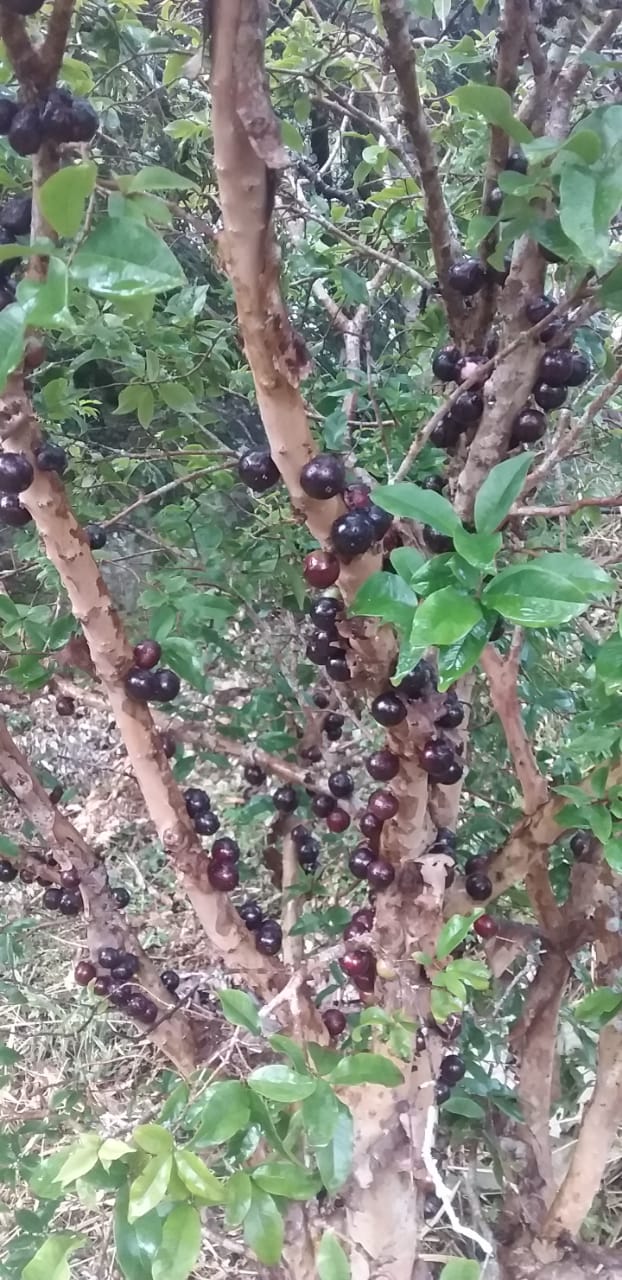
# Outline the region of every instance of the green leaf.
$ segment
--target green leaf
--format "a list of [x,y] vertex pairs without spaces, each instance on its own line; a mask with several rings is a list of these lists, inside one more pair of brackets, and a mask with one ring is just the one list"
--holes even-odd
[[466,115],[482,116],[488,124],[500,127],[516,142],[524,143],[532,141],[532,136],[528,128],[512,114],[512,101],[508,93],[497,87],[474,82],[469,82],[449,95],[449,100],[458,110]]
[[263,1190],[273,1195],[296,1200],[307,1200],[316,1195],[321,1189],[321,1182],[318,1175],[296,1164],[275,1160],[255,1167],[252,1171],[252,1181]]
[[461,676],[467,673],[475,665],[485,646],[494,623],[488,619],[482,618],[467,634],[464,638],[454,645],[440,649],[438,657],[438,687],[441,692],[445,691]]
[[96,294],[108,297],[133,298],[172,290],[186,283],[181,266],[162,238],[149,228],[133,219],[104,217],[98,224],[80,247],[74,259],[71,270],[74,277]]
[[526,453],[509,458],[492,468],[476,495],[474,510],[474,521],[478,533],[487,534],[493,533],[508,513],[521,491],[532,462],[532,454]]
[[175,1166],[181,1180],[191,1193],[205,1203],[213,1205],[223,1203],[226,1197],[225,1186],[221,1183],[207,1166],[203,1160],[190,1150],[183,1148],[175,1151]]
[[173,1158],[170,1152],[163,1155],[155,1156],[149,1160],[142,1171],[130,1186],[128,1213],[128,1221],[132,1223],[155,1208],[165,1197],[173,1165]]
[[373,501],[385,510],[395,515],[409,518],[427,523],[434,529],[452,537],[454,533],[462,524],[448,499],[432,490],[421,488],[411,482],[399,482],[392,485],[378,487],[372,493]]
[[57,1179],[60,1170],[67,1159],[69,1148],[65,1147],[43,1159],[30,1175],[29,1180],[29,1186],[35,1196],[39,1199],[57,1199],[61,1196],[62,1191]]
[[244,1170],[239,1170],[230,1177],[226,1187],[226,1194],[225,1209],[227,1224],[231,1227],[236,1227],[241,1225],[251,1206],[253,1187],[249,1176]]
[[459,1000],[448,991],[440,988],[434,987],[431,992],[430,1000],[431,1012],[436,1022],[443,1023],[453,1014],[462,1012],[463,1006],[463,1002]]
[[562,230],[579,249],[584,258],[598,269],[606,264],[609,248],[609,227],[597,217],[596,207],[599,186],[597,174],[592,169],[579,164],[565,164],[560,175],[560,199],[559,214]]
[[243,1027],[257,1036],[261,1033],[261,1026],[259,1018],[258,1007],[255,1001],[243,991],[230,989],[223,989],[218,994],[225,1018],[234,1025]]
[[252,1072],[248,1078],[248,1084],[251,1090],[262,1097],[272,1101],[286,1103],[301,1101],[310,1096],[315,1091],[316,1081],[310,1077],[302,1076],[286,1065],[280,1064],[275,1064],[258,1068]]
[[390,560],[392,565],[396,572],[405,582],[410,583],[415,574],[428,564],[427,558],[420,552],[412,547],[400,547],[393,550],[390,555]]
[[576,554],[565,552],[545,552],[538,557],[537,563],[539,567],[557,573],[567,579],[576,589],[577,593],[582,592],[585,598],[609,594],[614,590],[614,585],[610,576],[603,568],[588,558]]
[[120,183],[121,188],[125,193],[134,192],[154,192],[170,190],[197,190],[197,184],[191,180],[161,166],[153,165],[144,167],[126,179],[122,179]]
[[244,1219],[244,1237],[247,1244],[253,1251],[260,1262],[267,1266],[275,1266],[281,1258],[284,1236],[284,1226],[282,1217],[272,1196],[261,1190],[257,1186],[253,1186],[250,1207]]
[[70,1280],[70,1270],[67,1260],[72,1254],[85,1243],[87,1236],[64,1231],[51,1234],[37,1251],[33,1258],[24,1267],[21,1273],[22,1280]]
[[618,874],[622,874],[622,837],[615,838],[606,840],[603,849],[603,855],[605,860],[612,869]]
[[443,926],[438,937],[436,947],[436,959],[443,960],[455,950],[469,933],[475,920],[483,913],[480,909],[466,916],[456,914],[449,918]]
[[592,1024],[600,1027],[615,1017],[622,1008],[622,994],[614,991],[610,988],[600,988],[585,996],[575,1007],[573,1012],[576,1020],[583,1023]]
[[193,1145],[216,1145],[227,1141],[237,1133],[248,1125],[250,1114],[249,1096],[245,1085],[237,1081],[225,1081],[212,1086],[203,1093],[200,1124],[193,1140]]
[[137,1127],[132,1134],[132,1141],[142,1150],[153,1155],[165,1154],[173,1149],[173,1138],[168,1130],[157,1124],[146,1124]]
[[612,832],[612,816],[609,810],[594,804],[588,810],[586,814],[586,819],[590,828],[598,840],[605,843],[610,839]]
[[68,305],[68,270],[66,264],[58,258],[50,258],[45,280],[42,282],[25,278],[21,280],[17,288],[17,298],[24,311],[28,326],[43,328],[64,328],[73,324]]
[[410,646],[425,648],[434,645],[452,645],[462,640],[482,618],[482,612],[477,602],[454,587],[448,586],[426,597],[417,608],[413,620],[409,640]]
[[486,1114],[485,1110],[480,1104],[469,1098],[462,1095],[453,1094],[442,1106],[443,1112],[453,1114],[467,1118],[480,1121],[484,1119]]
[[199,1257],[201,1249],[201,1221],[198,1209],[188,1204],[178,1204],[168,1215],[164,1221],[162,1232],[162,1241],[152,1265],[152,1280],[187,1280]]
[[328,1082],[336,1086],[370,1083],[380,1084],[389,1087],[395,1087],[403,1082],[403,1076],[401,1072],[390,1059],[378,1054],[363,1052],[344,1056],[331,1073]]
[[481,1274],[481,1268],[478,1262],[472,1260],[462,1259],[453,1259],[444,1266],[440,1274],[439,1280],[480,1280]]
[[316,1256],[316,1263],[319,1280],[351,1280],[351,1269],[346,1255],[341,1245],[332,1231],[326,1231],[322,1237]]
[[84,1135],[71,1150],[56,1176],[56,1180],[63,1188],[90,1171],[98,1163],[98,1155],[101,1144],[101,1140],[97,1134],[91,1133]]
[[162,1229],[162,1220],[154,1210],[134,1224],[128,1222],[128,1206],[129,1190],[126,1183],[117,1192],[114,1210],[113,1224],[114,1228],[115,1258],[116,1263],[126,1280],[152,1280],[152,1264],[160,1244]]
[[417,597],[404,580],[398,575],[380,571],[373,574],[363,583],[350,607],[350,612],[356,615],[379,617],[400,627],[405,632],[409,630],[412,623],[413,613],[417,605]]
[[335,1194],[347,1180],[351,1173],[353,1157],[354,1131],[352,1115],[346,1106],[340,1102],[338,1115],[330,1142],[315,1148],[315,1156],[323,1185],[329,1194]]
[[502,535],[495,533],[472,533],[460,528],[454,534],[454,545],[457,552],[467,563],[477,568],[486,569],[492,565],[503,543]]
[[89,160],[59,169],[39,188],[38,199],[41,210],[46,220],[61,237],[74,237],[80,229],[83,220],[86,204],[95,187],[97,172],[97,165]]
[[20,363],[23,357],[26,326],[26,317],[22,307],[17,302],[11,303],[0,311],[0,392],[4,389],[8,377]]
[[333,1137],[342,1105],[330,1085],[323,1080],[318,1080],[314,1094],[303,1101],[301,1110],[303,1122],[309,1143],[312,1148],[329,1145]]
[[106,1169],[110,1169],[111,1164],[130,1155],[134,1154],[134,1148],[122,1140],[113,1138],[104,1139],[99,1149],[98,1156],[99,1163]]
[[482,602],[487,608],[494,609],[513,622],[529,627],[555,626],[563,624],[580,614],[586,606],[585,594],[565,578],[541,566],[538,560],[528,564],[520,564],[504,569],[486,586],[482,595]]

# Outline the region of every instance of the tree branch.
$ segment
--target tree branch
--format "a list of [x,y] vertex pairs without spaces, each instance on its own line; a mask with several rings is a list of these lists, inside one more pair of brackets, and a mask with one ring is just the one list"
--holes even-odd
[[500,721],[523,795],[523,807],[526,815],[534,813],[546,800],[548,793],[547,782],[539,769],[523,722],[517,688],[518,670],[522,640],[522,630],[517,628],[514,636],[513,650],[505,661],[492,644],[486,645],[481,658],[482,668],[487,678],[492,705]]
[[622,386],[622,363],[614,375],[590,404],[581,417],[567,433],[563,433],[548,451],[542,462],[528,474],[521,495],[521,499],[538,487],[560,461],[572,453],[586,427],[590,424],[601,410]]
[[578,499],[568,503],[546,506],[525,506],[517,505],[511,509],[510,516],[557,518],[568,517],[585,508],[610,508],[622,506],[622,491],[620,493],[606,497],[589,497]]
[[54,6],[48,22],[47,32],[39,51],[48,83],[52,84],[55,82],[63,60],[76,0],[54,0]]
[[568,131],[573,102],[577,99],[580,87],[590,70],[589,62],[582,59],[585,52],[599,52],[616,32],[622,20],[622,13],[619,9],[610,11],[585,45],[582,51],[558,77],[556,93],[551,108],[547,130],[547,134],[552,137],[562,139]]

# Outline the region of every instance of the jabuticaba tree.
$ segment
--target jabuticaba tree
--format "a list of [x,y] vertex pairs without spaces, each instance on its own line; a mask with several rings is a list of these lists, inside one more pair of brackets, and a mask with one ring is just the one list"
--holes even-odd
[[[110,30],[70,1],[3,0],[0,15],[6,62],[0,117],[3,138],[0,517],[9,551],[2,586],[0,777],[8,801],[0,874],[6,913],[53,919],[71,941],[75,1001],[126,1040],[178,1075],[120,1135],[73,1118],[65,1143],[24,1166],[32,1194],[76,1208],[95,1187],[105,1235],[113,1215],[115,1266],[126,1279],[200,1276],[202,1235],[240,1229],[262,1272],[305,1280],[568,1280],[622,1273],[622,1257],[595,1216],[622,1098],[619,896],[622,838],[616,518],[622,501],[616,431],[622,375],[616,349],[622,293],[617,238],[622,109],[614,102],[622,14],[505,0],[495,38],[458,27],[462,6],[440,5],[447,35],[437,43],[414,33],[440,6],[384,0],[373,6],[268,5],[262,0],[211,0],[198,27],[193,12],[158,15],[158,39],[141,72],[110,54]],[[234,1028],[215,1055],[195,988],[176,954],[176,915],[166,963],[148,929],[141,943],[130,861],[123,879],[67,818],[62,784],[49,791],[18,741],[31,704],[50,692],[60,734],[93,707],[112,717],[169,875],[194,912],[207,960],[230,975],[215,1004]],[[8,1274],[39,1275],[52,1260],[93,1256],[88,1230],[75,1236],[22,1214],[11,1237]],[[128,537],[143,539],[152,559],[137,612],[112,599],[110,569]],[[218,420],[223,395],[262,420],[262,438],[238,452]],[[106,398],[132,419],[130,447],[88,426]],[[124,137],[115,103],[131,88],[143,131],[138,154]],[[206,274],[188,280],[174,248],[182,229]],[[180,175],[159,165],[163,128],[180,145]],[[148,111],[145,84],[166,84],[166,116]],[[245,1037],[262,1064],[242,1070],[230,1048]],[[40,569],[30,608],[19,595],[19,570]],[[110,19],[118,35],[141,18],[121,7]],[[88,367],[109,371],[114,384],[84,386]],[[482,1166],[496,1183],[493,1207],[477,1181]],[[353,172],[348,138],[364,139]],[[159,883],[143,887],[157,911]],[[318,159],[331,191],[314,179]]]

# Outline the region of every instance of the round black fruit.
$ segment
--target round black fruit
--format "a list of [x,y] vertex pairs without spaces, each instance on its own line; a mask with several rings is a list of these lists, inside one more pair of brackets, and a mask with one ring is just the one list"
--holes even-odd
[[139,962],[137,957],[128,953],[122,952],[118,961],[113,967],[111,971],[112,978],[115,982],[128,981],[132,979],[138,971],[139,967]]
[[122,953],[118,948],[108,947],[102,947],[98,954],[98,960],[101,967],[105,969],[112,969],[119,961]]
[[367,802],[368,810],[383,823],[392,819],[397,814],[399,807],[399,802],[392,792],[386,789],[378,789],[372,793]]
[[572,360],[572,368],[570,376],[567,381],[567,385],[571,387],[576,387],[581,385],[587,381],[591,374],[591,366],[589,360],[583,353],[576,349],[572,349],[570,353]]
[[190,787],[184,791],[184,799],[187,813],[193,819],[209,810],[211,806],[210,799],[208,795],[202,788]]
[[358,879],[363,880],[367,879],[367,872],[370,865],[376,861],[376,854],[371,848],[365,845],[359,845],[350,854],[348,861],[349,871]]
[[533,389],[533,394],[534,398],[541,408],[547,411],[553,410],[561,407],[564,403],[567,397],[567,391],[566,387],[554,386],[542,382],[538,382]]
[[429,739],[425,742],[420,754],[421,763],[424,770],[434,777],[444,774],[449,767],[456,760],[454,744],[447,738],[441,736]]
[[449,449],[456,445],[460,437],[462,430],[462,426],[453,418],[451,408],[435,425],[430,434],[430,443],[436,447],[440,448]]
[[326,672],[329,678],[338,683],[349,681],[352,675],[348,663],[345,651],[341,651],[330,655],[326,663]]
[[465,864],[465,872],[466,876],[479,872],[488,870],[491,858],[489,854],[477,854],[469,857]]
[[180,984],[180,976],[175,970],[166,970],[161,975],[160,980],[167,990],[172,994],[176,992]]
[[18,875],[18,868],[10,861],[3,858],[0,862],[0,883],[9,883],[16,879]]
[[251,451],[240,458],[238,465],[238,473],[240,480],[248,486],[253,492],[264,493],[276,485],[281,477],[269,451]]
[[438,1106],[440,1106],[447,1102],[451,1095],[451,1087],[443,1081],[439,1081],[436,1086],[435,1091],[435,1101]]
[[112,894],[118,907],[122,909],[126,908],[131,900],[131,896],[128,890],[125,886],[118,886],[112,889]]
[[456,759],[447,766],[443,772],[431,775],[434,782],[438,784],[448,786],[453,785],[459,781],[463,775],[463,765]]
[[333,811],[336,806],[336,800],[332,796],[321,793],[314,796],[311,806],[314,815],[321,818],[325,818]]
[[407,713],[405,704],[397,694],[390,691],[386,691],[375,698],[371,705],[371,714],[377,722],[386,727],[399,725],[406,717]]
[[434,376],[442,382],[448,382],[453,381],[456,376],[457,368],[462,357],[458,348],[454,347],[447,347],[436,352],[432,361],[432,369]]
[[93,993],[99,997],[107,997],[109,996],[112,983],[110,977],[106,975],[101,975],[95,979],[93,986]]
[[528,161],[519,151],[509,154],[505,167],[508,170],[526,175],[528,168]]
[[28,489],[33,482],[34,474],[33,468],[27,456],[22,452],[6,452],[0,454],[0,491],[6,494],[16,495]]
[[440,1069],[440,1080],[453,1087],[462,1079],[465,1074],[466,1068],[463,1060],[458,1054],[450,1054],[443,1059]]
[[490,897],[493,889],[492,882],[488,876],[482,872],[476,872],[466,877],[465,884],[465,888],[468,895],[475,901],[484,901]]
[[0,135],[7,136],[15,116],[19,109],[18,104],[11,98],[5,95],[0,95]]
[[27,508],[20,502],[17,496],[10,494],[0,494],[0,522],[12,527],[17,528],[25,527],[33,518]]
[[332,795],[339,799],[347,798],[354,792],[354,781],[350,773],[344,770],[339,770],[330,774],[328,778],[328,787]]
[[270,955],[274,955],[279,951],[282,944],[282,932],[280,924],[275,920],[271,918],[266,918],[255,933],[255,942],[256,948],[261,954]]
[[237,841],[231,837],[223,836],[215,840],[212,846],[211,853],[213,861],[235,863],[239,861],[240,857],[240,847]]
[[[32,199],[30,195],[10,197],[0,211],[0,225],[13,236],[25,236],[30,234],[32,214]],[[1,115],[1,102],[0,98],[0,117]],[[5,131],[0,128],[0,133]]]
[[220,821],[216,814],[210,810],[197,815],[194,820],[194,827],[197,834],[203,836],[210,836],[215,834],[220,828]]
[[58,910],[60,906],[60,902],[63,895],[63,891],[55,886],[53,886],[45,890],[42,899],[42,903],[43,907],[49,910]]
[[90,961],[80,961],[77,965],[74,971],[74,981],[79,985],[85,987],[96,977],[96,968]]
[[266,774],[262,768],[257,764],[249,764],[244,767],[244,778],[249,785],[256,787],[261,786],[266,779]]
[[305,653],[308,660],[317,665],[324,666],[329,658],[332,640],[332,634],[328,631],[321,630],[313,633],[306,647]]
[[534,409],[523,409],[516,417],[513,423],[510,442],[513,447],[519,444],[526,444],[535,443],[545,435],[547,423],[544,414]]
[[387,749],[376,752],[366,759],[366,768],[371,777],[378,781],[386,782],[390,781],[396,776],[399,771],[400,766],[399,757]]
[[345,485],[345,469],[343,461],[336,453],[319,453],[302,468],[300,475],[300,481],[302,489],[309,497],[319,500],[327,500],[341,493]]
[[451,407],[452,418],[462,430],[479,421],[483,413],[484,403],[481,393],[474,388],[461,392]]
[[487,211],[491,216],[496,216],[500,213],[504,199],[504,194],[500,187],[495,187],[490,192],[487,198]]
[[70,114],[70,136],[67,141],[78,143],[91,141],[99,127],[99,118],[96,112],[89,102],[80,97],[74,97]]
[[373,523],[363,509],[348,512],[334,521],[331,528],[331,536],[333,547],[338,555],[344,557],[356,556],[367,552],[375,541],[375,532]]
[[432,490],[438,493],[442,492],[445,486],[445,480],[443,476],[439,474],[429,476],[421,482],[421,487],[425,489]]
[[47,472],[55,472],[61,476],[66,469],[68,462],[68,458],[66,452],[62,447],[51,442],[45,442],[35,450],[35,458],[38,469]]
[[453,263],[448,272],[448,281],[451,287],[465,297],[472,296],[480,290],[485,280],[485,271],[479,259],[471,257],[458,262]]
[[148,1025],[152,1025],[156,1022],[158,1014],[158,1010],[155,1002],[142,992],[135,992],[129,999],[126,1004],[127,1012],[138,1021]]
[[316,627],[321,630],[334,630],[336,618],[343,612],[343,602],[337,597],[326,595],[318,597],[312,604],[308,614]]
[[256,901],[248,900],[241,905],[237,911],[248,930],[253,931],[258,930],[263,922],[264,916],[262,909]]
[[556,304],[553,299],[545,295],[537,295],[530,299],[525,308],[525,314],[531,325],[537,324],[546,318],[555,308]]
[[127,695],[134,700],[147,703],[155,697],[154,673],[150,671],[144,671],[134,667],[130,669],[125,678],[124,685]]
[[374,843],[378,842],[381,834],[383,825],[382,821],[366,809],[360,816],[358,825],[361,832],[365,838]]
[[369,866],[367,872],[367,880],[374,890],[383,891],[390,887],[395,878],[395,870],[392,864],[384,858],[376,858]]
[[230,892],[237,888],[239,881],[239,874],[236,864],[229,862],[211,861],[208,867],[208,878],[210,883],[213,888],[221,892]]
[[330,704],[330,699],[327,693],[320,690],[313,695],[313,701],[316,707],[322,710],[324,710],[328,708]]
[[336,1008],[329,1008],[322,1013],[322,1018],[331,1039],[336,1039],[343,1034],[346,1028],[347,1024],[345,1016],[341,1010]]
[[44,137],[42,127],[41,114],[38,105],[27,105],[19,108],[13,118],[8,133],[8,141],[15,152],[23,157],[35,154],[40,149]]
[[135,666],[143,670],[150,670],[156,666],[161,657],[161,647],[157,641],[148,639],[137,644],[134,648],[133,655]]
[[588,832],[583,832],[579,831],[572,836],[569,846],[571,851],[574,856],[580,859],[585,858],[591,854],[593,838]]
[[443,729],[454,729],[460,726],[464,720],[464,709],[462,704],[455,693],[449,692],[446,696],[444,709],[442,713],[435,721],[436,726]]
[[393,523],[394,517],[389,513],[385,511],[374,503],[370,503],[364,510],[367,517],[371,522],[374,530],[374,541],[381,541],[387,534]]
[[297,807],[298,801],[298,796],[294,787],[288,785],[284,785],[276,790],[272,796],[274,807],[279,811],[286,814],[293,813]]
[[573,370],[573,359],[571,351],[561,348],[557,348],[544,354],[541,359],[539,367],[538,376],[540,381],[554,387],[563,387],[567,386]]
[[83,903],[81,895],[77,892],[63,891],[59,903],[58,908],[61,914],[68,916],[76,916],[83,911]]
[[85,526],[84,531],[88,541],[91,550],[100,550],[107,544],[107,532],[101,525],[90,523]]
[[168,668],[161,668],[153,672],[154,691],[153,696],[155,701],[166,703],[173,701],[179,694],[181,686],[181,682],[179,676],[175,672]]
[[400,681],[399,688],[400,693],[404,694],[409,701],[425,698],[430,692],[436,688],[436,673],[431,663],[422,658],[409,673]]
[[71,867],[62,871],[60,874],[60,883],[64,889],[73,890],[78,888],[80,884],[80,876],[76,868]]

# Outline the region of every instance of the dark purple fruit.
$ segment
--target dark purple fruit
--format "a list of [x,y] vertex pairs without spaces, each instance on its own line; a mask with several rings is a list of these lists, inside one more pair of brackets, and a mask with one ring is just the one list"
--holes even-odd
[[330,698],[324,691],[317,691],[313,696],[313,702],[318,709],[325,710],[330,706]]
[[399,690],[410,702],[428,696],[436,687],[436,674],[433,665],[425,659],[421,659],[411,671],[400,681]]
[[210,836],[215,834],[220,828],[220,820],[212,810],[199,813],[194,819],[194,824],[195,832],[201,836]]
[[137,1020],[147,1025],[152,1025],[156,1022],[158,1015],[157,1005],[145,994],[141,992],[137,992],[132,995],[128,1001],[126,1007],[129,1014]]
[[[0,211],[0,225],[14,237],[30,235],[32,215],[32,197],[28,196],[16,196],[9,198]],[[1,118],[0,121],[0,133],[6,132],[1,128]],[[2,100],[0,97],[0,118]],[[50,446],[54,448],[59,446]]]
[[432,361],[432,370],[436,378],[445,383],[454,380],[459,362],[462,358],[461,352],[455,347],[447,347],[436,352]]
[[433,529],[430,525],[424,524],[422,527],[422,534],[424,542],[428,549],[436,554],[441,554],[447,552],[453,551],[454,547],[452,538]]
[[484,403],[481,392],[475,389],[462,391],[451,407],[452,418],[462,430],[479,421],[483,413]]
[[112,985],[110,977],[106,975],[100,975],[95,980],[93,986],[93,993],[98,997],[108,997]]
[[374,953],[368,948],[361,947],[347,950],[340,959],[339,963],[344,973],[358,984],[358,979],[370,979],[375,976],[376,964]]
[[118,907],[122,909],[126,908],[129,904],[131,897],[130,893],[125,886],[118,886],[112,889],[112,894]]
[[14,863],[6,859],[0,859],[0,883],[9,883],[16,879],[18,875],[18,868]]
[[520,152],[514,152],[509,155],[504,169],[522,174],[526,174],[528,170],[528,161]]
[[497,216],[500,212],[504,201],[504,193],[500,187],[494,187],[489,193],[486,202],[487,213],[493,216]]
[[346,1028],[347,1024],[345,1016],[341,1010],[337,1008],[329,1008],[322,1013],[322,1018],[331,1039],[336,1039],[343,1034]]
[[576,349],[572,349],[570,353],[572,360],[572,368],[570,376],[567,380],[567,385],[571,387],[578,387],[587,381],[591,374],[591,366],[589,360],[583,353]]
[[78,888],[80,884],[80,877],[77,869],[72,867],[62,871],[60,874],[60,881],[61,885],[64,889],[73,890]]
[[160,645],[157,641],[148,639],[141,642],[134,647],[133,655],[135,666],[142,670],[149,670],[155,667],[160,660],[162,651]]
[[567,397],[567,387],[552,386],[546,383],[539,382],[534,386],[533,393],[534,399],[544,410],[548,411],[560,408],[564,403]]
[[280,924],[275,920],[271,918],[266,918],[255,933],[255,944],[256,948],[261,954],[270,955],[274,955],[279,951],[282,944],[282,930]]
[[462,430],[462,426],[453,418],[451,408],[435,425],[432,430],[429,437],[430,443],[436,447],[440,448],[449,449],[456,445],[460,437]]
[[541,329],[539,336],[540,342],[545,345],[550,343],[559,341],[565,334],[565,328],[563,320],[558,319],[554,319]]
[[496,920],[489,915],[485,914],[476,919],[473,925],[474,932],[480,937],[485,940],[490,939],[498,934],[498,926]]
[[36,104],[19,107],[13,118],[8,131],[8,141],[13,150],[21,156],[27,156],[35,154],[40,148],[44,139],[41,116],[39,108]]
[[573,359],[571,351],[561,348],[557,348],[544,354],[540,361],[538,375],[540,381],[554,387],[563,387],[567,386],[573,370]]
[[319,500],[327,500],[341,493],[345,485],[345,467],[341,457],[333,453],[319,453],[302,468],[300,475],[301,487],[307,496]]
[[74,97],[70,115],[70,135],[66,140],[74,143],[91,141],[99,127],[99,117],[93,107],[84,99],[80,97]]
[[0,135],[5,136],[9,133],[13,120],[19,109],[18,104],[11,98],[6,95],[0,95]]
[[238,886],[239,882],[239,873],[236,865],[232,862],[210,861],[208,868],[208,878],[211,885],[215,889],[222,892],[230,892]]
[[441,494],[445,486],[445,480],[443,476],[439,474],[435,474],[427,477],[422,481],[420,487],[428,490],[432,490]]
[[426,741],[420,753],[420,761],[424,770],[434,777],[444,773],[455,760],[455,748],[453,743],[442,735]]
[[167,759],[171,759],[175,756],[177,749],[177,742],[174,734],[170,731],[164,731],[159,734],[159,741],[163,751]]
[[61,914],[68,916],[76,916],[83,911],[83,903],[81,895],[77,892],[63,891],[59,903],[58,908]]
[[445,1057],[441,1064],[439,1075],[441,1081],[453,1087],[462,1079],[466,1072],[466,1068],[463,1060],[458,1054],[450,1054]]
[[386,782],[390,781],[396,776],[399,771],[400,765],[399,757],[389,750],[385,749],[377,752],[368,757],[365,763],[367,770],[371,777],[378,781]]
[[38,469],[47,472],[54,472],[60,475],[64,473],[68,464],[68,459],[66,451],[60,446],[50,442],[45,442],[35,450],[34,455]]
[[369,846],[363,845],[359,845],[350,853],[348,861],[349,870],[358,879],[363,880],[367,879],[367,871],[369,867],[376,859],[376,854]]
[[175,970],[166,970],[161,975],[160,980],[167,990],[172,994],[176,992],[180,984],[180,976]]
[[134,994],[136,994],[135,989],[129,984],[115,984],[111,978],[107,979],[109,983],[108,997],[111,1003],[115,1008],[122,1009],[126,1009]]
[[484,901],[490,897],[493,889],[492,882],[488,876],[482,872],[477,872],[466,877],[465,884],[465,888],[468,895],[475,901]]
[[107,539],[107,532],[101,525],[90,523],[84,527],[84,532],[91,550],[100,550],[106,545]]
[[55,706],[57,714],[62,717],[70,717],[74,715],[76,710],[76,705],[74,700],[71,696],[61,695],[56,700]]
[[223,836],[214,841],[211,850],[212,859],[217,862],[237,863],[240,858],[240,847],[236,840],[227,836]]
[[393,882],[395,878],[395,870],[392,864],[384,858],[377,858],[369,865],[367,873],[367,879],[372,888],[381,891],[386,890]]
[[256,931],[261,925],[264,918],[263,910],[257,902],[253,900],[249,900],[240,905],[238,913],[249,931]]
[[0,454],[0,491],[6,494],[19,494],[28,489],[32,483],[34,478],[33,466],[24,452],[5,452]]
[[355,510],[337,518],[333,523],[331,529],[332,544],[337,555],[347,558],[363,554],[368,551],[376,539],[373,523],[364,510]]
[[436,726],[443,729],[454,729],[460,726],[464,720],[464,709],[462,704],[455,693],[450,692],[446,696],[444,709],[440,716],[437,717],[435,721]]
[[523,409],[516,417],[513,423],[510,443],[512,447],[521,444],[535,443],[545,435],[547,423],[545,415],[538,410],[532,409]]
[[256,493],[264,493],[276,485],[280,479],[280,473],[268,451],[251,451],[241,457],[238,464],[238,473],[240,480]]
[[474,874],[474,873],[488,870],[490,866],[491,858],[490,854],[477,854],[469,857],[466,862],[464,870],[466,875]]
[[390,790],[380,789],[372,793],[367,802],[368,811],[370,812],[383,823],[392,819],[397,814],[399,807],[399,802]]
[[139,961],[137,957],[129,953],[122,952],[119,959],[110,972],[114,982],[130,981],[137,973],[139,968]]
[[336,806],[336,801],[332,796],[321,793],[314,796],[312,800],[311,807],[313,812],[317,817],[324,818],[330,814]]
[[302,758],[316,764],[321,762],[323,755],[321,748],[317,745],[311,745],[300,749],[299,753]]
[[128,672],[125,678],[124,685],[127,695],[134,700],[146,703],[155,698],[155,692],[154,673],[150,671],[143,671],[138,668],[133,667]]
[[580,859],[589,856],[592,850],[592,844],[593,838],[590,833],[578,831],[574,834],[569,843],[570,850],[574,856]]
[[49,910],[59,910],[60,906],[60,902],[63,895],[62,889],[53,886],[46,889],[42,897],[42,906]]
[[360,816],[358,825],[361,832],[369,841],[378,841],[382,832],[382,822],[373,814],[366,810]]
[[395,726],[403,721],[407,714],[406,706],[398,694],[391,691],[386,691],[375,698],[370,706],[371,714],[377,722],[386,727]]
[[293,813],[297,807],[298,803],[298,795],[295,788],[289,785],[285,785],[278,788],[273,794],[272,798],[274,806],[278,811],[287,814]]
[[334,630],[336,618],[343,612],[343,602],[336,596],[323,595],[316,598],[309,610],[309,615],[314,625],[321,630]]
[[244,767],[244,778],[249,785],[256,787],[260,786],[266,781],[266,774],[259,764],[250,763]]
[[74,981],[79,985],[85,987],[96,978],[96,967],[89,961],[81,961],[76,966],[74,973]]
[[381,541],[388,532],[392,525],[394,517],[372,502],[365,510],[366,518],[371,521],[374,531],[374,541]]
[[354,792],[354,781],[350,773],[344,770],[339,770],[330,774],[328,778],[328,787],[332,795],[339,799],[347,798]]
[[178,695],[180,691],[181,683],[179,676],[175,672],[168,668],[161,668],[153,671],[154,691],[153,697],[157,702],[167,703],[173,701]]
[[320,630],[313,633],[306,647],[305,653],[308,660],[312,662],[316,665],[325,665],[329,658],[333,636],[329,631]]
[[527,318],[531,325],[537,324],[543,320],[555,309],[556,305],[555,301],[551,298],[545,295],[538,295],[530,299],[525,308],[525,313]]
[[335,807],[326,818],[326,824],[329,830],[335,834],[341,834],[350,826],[351,822],[350,816],[347,811],[339,807]]
[[438,784],[450,786],[455,784],[462,778],[464,770],[462,764],[456,759],[447,766],[445,770],[437,774],[431,775],[434,782]]
[[435,1090],[435,1102],[439,1107],[449,1100],[451,1093],[451,1087],[443,1081],[439,1081],[436,1085]]
[[479,259],[472,257],[453,263],[448,272],[448,284],[463,296],[468,297],[473,295],[481,289],[485,281],[485,271]]
[[211,805],[210,799],[207,793],[201,788],[191,787],[184,790],[183,797],[188,815],[193,819],[210,809]]
[[122,953],[118,948],[108,947],[102,947],[98,954],[98,960],[101,967],[107,969],[112,969],[120,959]]
[[352,678],[352,674],[347,659],[345,651],[340,651],[337,653],[331,653],[326,663],[326,673],[329,678],[335,682],[340,683],[347,682]]
[[337,581],[340,571],[340,563],[336,556],[330,552],[324,551],[313,551],[306,556],[303,563],[303,573],[306,581],[312,587],[322,589],[332,586]]

